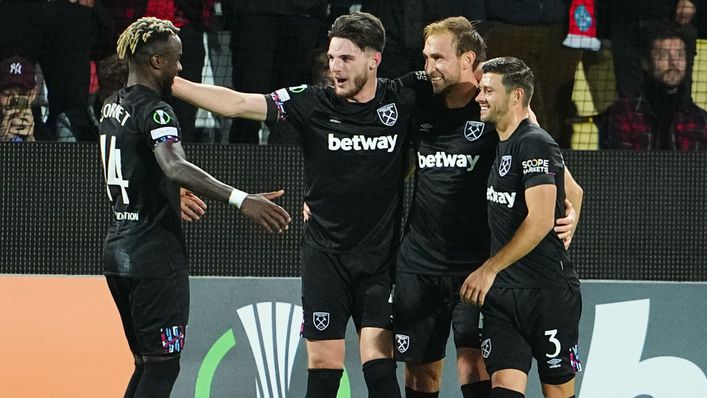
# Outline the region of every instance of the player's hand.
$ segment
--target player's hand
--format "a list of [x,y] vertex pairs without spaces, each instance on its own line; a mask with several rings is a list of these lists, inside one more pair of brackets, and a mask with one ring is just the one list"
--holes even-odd
[[676,6],[675,13],[675,19],[680,25],[684,25],[690,23],[693,19],[696,12],[696,7],[692,0],[679,0]]
[[569,200],[565,199],[564,203],[565,207],[565,217],[557,219],[554,229],[558,236],[563,242],[565,249],[568,249],[572,240],[576,227],[576,214],[574,208]]
[[485,263],[481,267],[469,275],[464,282],[460,290],[460,297],[462,302],[482,307],[484,303],[487,294],[493,284],[497,273],[493,271]]
[[307,203],[305,202],[303,202],[303,209],[302,211],[303,219],[305,222],[309,221],[309,220],[311,216],[311,211]]
[[205,213],[207,206],[202,200],[191,192],[184,188],[180,188],[180,197],[181,219],[186,222],[198,221]]
[[264,228],[269,233],[281,233],[288,229],[291,219],[288,213],[281,207],[270,201],[284,195],[284,190],[267,193],[250,194],[244,199],[240,207],[240,211],[245,215],[253,220],[257,224]]

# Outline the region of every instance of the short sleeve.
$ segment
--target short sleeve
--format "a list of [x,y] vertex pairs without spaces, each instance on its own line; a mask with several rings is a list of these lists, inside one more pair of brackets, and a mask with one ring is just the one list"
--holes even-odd
[[315,96],[317,90],[322,90],[318,86],[304,85],[282,88],[266,95],[267,111],[266,121],[287,121],[300,130],[309,118],[316,102]]
[[433,94],[432,85],[426,72],[422,71],[413,71],[394,80],[395,84],[399,85],[403,88],[411,89],[416,99],[420,99],[431,98]]
[[546,184],[556,185],[556,176],[561,174],[564,165],[561,153],[557,144],[546,134],[531,134],[523,139],[520,150],[520,163],[523,182],[526,189],[534,186]]
[[178,122],[173,109],[165,103],[161,103],[147,114],[144,127],[140,131],[147,135],[148,142],[152,143],[152,149],[164,141],[180,141],[180,130]]

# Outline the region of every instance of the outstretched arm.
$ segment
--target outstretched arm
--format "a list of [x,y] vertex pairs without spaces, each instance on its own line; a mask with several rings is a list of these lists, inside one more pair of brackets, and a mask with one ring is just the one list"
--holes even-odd
[[266,230],[271,233],[276,232],[280,233],[287,229],[291,218],[284,209],[269,200],[283,195],[285,191],[278,191],[260,194],[247,194],[221,182],[197,166],[187,161],[181,143],[173,141],[166,141],[156,146],[154,152],[157,162],[167,177],[179,185],[191,191],[209,198],[235,205],[240,208],[241,212]]
[[176,76],[172,87],[173,95],[198,107],[225,117],[234,118],[236,117],[260,121],[265,121],[267,114],[267,105],[264,95],[260,94],[241,93],[224,87],[197,83]]

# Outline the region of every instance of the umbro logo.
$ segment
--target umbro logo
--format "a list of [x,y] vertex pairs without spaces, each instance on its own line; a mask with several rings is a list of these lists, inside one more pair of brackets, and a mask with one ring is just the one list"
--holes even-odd
[[434,126],[428,123],[424,123],[419,126],[421,132],[430,132],[434,127]]
[[562,359],[558,358],[555,358],[548,360],[547,363],[548,364],[550,369],[552,369],[557,368],[561,366]]

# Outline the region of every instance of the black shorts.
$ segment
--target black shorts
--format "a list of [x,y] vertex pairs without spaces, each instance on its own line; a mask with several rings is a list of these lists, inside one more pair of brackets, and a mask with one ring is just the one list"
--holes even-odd
[[397,361],[414,362],[433,362],[444,358],[451,325],[456,347],[480,348],[479,307],[461,303],[459,291],[466,277],[459,275],[428,275],[403,272],[397,272],[393,304],[394,312],[395,354]]
[[184,347],[189,313],[189,284],[188,273],[185,269],[173,273],[165,279],[136,278],[106,275],[107,283],[118,309],[129,346],[133,354],[147,356],[176,354],[182,351]]
[[582,308],[581,293],[579,287],[533,289],[491,288],[482,309],[484,320],[483,340],[481,348],[489,374],[502,369],[519,369],[527,374],[531,367],[532,358],[536,358],[540,379],[543,383],[557,385],[570,381],[581,367],[577,349],[579,324]]
[[373,327],[392,329],[391,278],[392,255],[387,254],[373,253],[335,254],[323,252],[307,245],[302,246],[302,294],[303,314],[302,337],[314,340],[344,339],[349,317],[353,318],[357,331],[364,327]]

